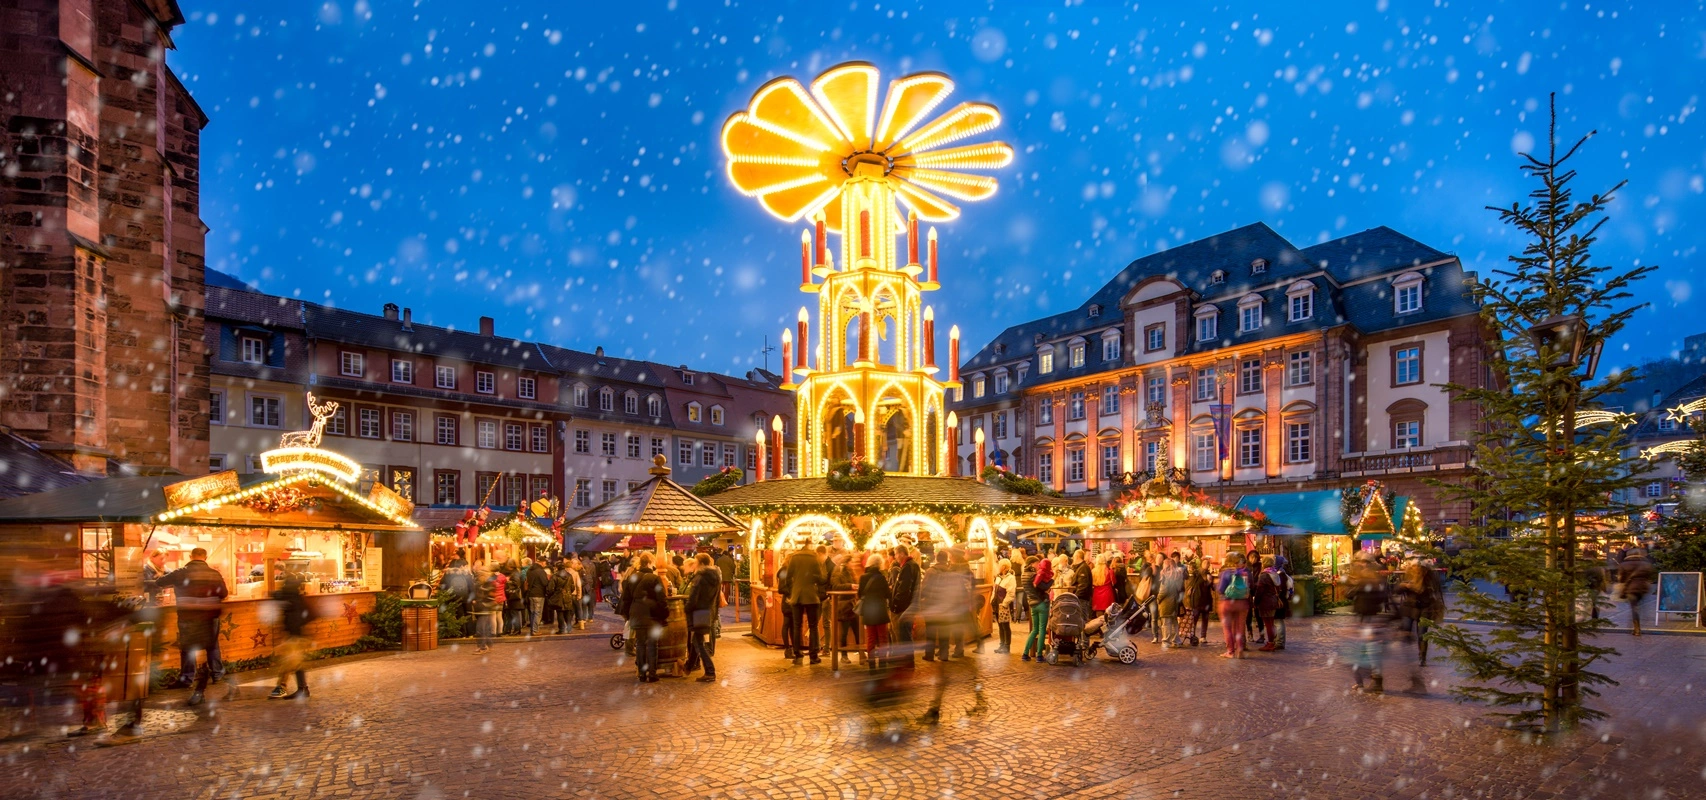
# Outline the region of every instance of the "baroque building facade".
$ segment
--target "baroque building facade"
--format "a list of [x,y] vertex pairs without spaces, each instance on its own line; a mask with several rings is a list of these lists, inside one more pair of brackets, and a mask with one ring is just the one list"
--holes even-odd
[[1416,499],[1431,522],[1448,523],[1469,517],[1464,503],[1442,500],[1425,478],[1449,480],[1467,475],[1472,462],[1469,441],[1479,419],[1474,405],[1448,392],[1442,384],[1480,386],[1487,380],[1485,334],[1468,288],[1474,279],[1457,258],[1383,227],[1299,249],[1259,222],[1137,259],[1073,311],[1010,326],[960,367],[964,385],[949,405],[958,414],[957,451],[964,465],[973,455],[973,430],[983,429],[992,459],[1070,495],[1106,492],[1157,472],[1171,470],[1202,488],[1235,496],[1354,485],[1373,477]]

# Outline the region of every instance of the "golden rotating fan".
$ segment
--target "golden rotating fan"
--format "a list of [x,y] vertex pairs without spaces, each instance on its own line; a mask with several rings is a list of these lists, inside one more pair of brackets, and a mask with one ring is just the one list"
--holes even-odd
[[1001,119],[993,105],[966,102],[924,123],[954,88],[951,79],[938,73],[918,73],[894,80],[878,113],[879,72],[872,64],[851,61],[823,72],[807,88],[791,76],[770,81],[757,91],[746,109],[731,116],[721,130],[729,178],[744,195],[757,198],[764,209],[789,222],[822,210],[828,228],[840,230],[842,186],[857,173],[882,177],[894,190],[898,199],[925,221],[953,220],[961,209],[945,197],[965,201],[982,200],[994,194],[998,183],[991,177],[961,172],[966,169],[998,169],[1013,161],[1013,148],[1002,142],[943,147],[994,129]]

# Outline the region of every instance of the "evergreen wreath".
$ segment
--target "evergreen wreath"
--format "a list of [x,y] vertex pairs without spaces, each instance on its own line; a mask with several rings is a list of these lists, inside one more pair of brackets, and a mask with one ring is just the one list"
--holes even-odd
[[1002,491],[1014,494],[1033,496],[1061,497],[1062,495],[1037,479],[1022,476],[998,466],[991,465],[984,468],[981,476],[986,483]]
[[689,491],[696,496],[701,497],[712,496],[734,487],[740,485],[744,477],[744,471],[737,467],[730,466],[705,477],[692,486]]
[[840,491],[864,491],[872,489],[879,485],[885,476],[884,471],[862,458],[850,461],[845,460],[832,463],[826,477],[827,484],[830,488]]

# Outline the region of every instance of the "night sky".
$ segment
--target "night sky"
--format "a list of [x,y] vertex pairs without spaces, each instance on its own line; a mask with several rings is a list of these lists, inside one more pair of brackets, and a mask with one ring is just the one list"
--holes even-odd
[[641,0],[620,3],[403,1],[311,3],[180,0],[188,17],[168,59],[212,119],[202,139],[202,205],[210,264],[274,292],[376,313],[386,301],[413,308],[417,320],[472,329],[479,315],[497,316],[499,333],[738,373],[758,363],[805,298],[797,289],[798,233],[734,192],[723,177],[718,129],[765,80],[785,74],[808,80],[840,60],[870,60],[889,78],[924,69],[948,72],[959,86],[949,101],[991,101],[1006,117],[997,135],[1019,151],[996,196],[941,227],[943,291],[933,294],[941,329],[958,322],[972,351],[1007,325],[1075,307],[1134,257],[1261,220],[1300,246],[1385,224],[1450,253],[1484,274],[1521,246],[1483,206],[1518,201],[1527,190],[1515,151],[1544,145],[1547,92],[1557,91],[1564,137],[1600,131],[1576,164],[1582,193],[1628,180],[1597,253],[1603,264],[1663,266],[1639,291],[1650,307],[1607,353],[1608,364],[1627,364],[1675,351],[1684,335],[1706,331],[1706,299],[1692,296],[1706,227],[1683,224],[1706,216],[1706,132],[1697,116],[1706,70],[1706,30],[1700,3],[1311,2],[1307,3],[778,3]]

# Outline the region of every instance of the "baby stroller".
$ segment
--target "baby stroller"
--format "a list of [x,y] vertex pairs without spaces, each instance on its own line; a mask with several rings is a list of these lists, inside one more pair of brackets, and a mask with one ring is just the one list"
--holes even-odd
[[1070,593],[1062,593],[1051,601],[1048,622],[1048,649],[1045,655],[1046,662],[1051,665],[1057,664],[1062,655],[1072,657],[1074,665],[1081,665],[1085,657],[1085,627],[1086,619],[1083,602],[1075,595]]
[[1110,606],[1102,615],[1085,626],[1085,640],[1099,634],[1100,638],[1089,645],[1086,657],[1093,656],[1098,648],[1102,648],[1121,662],[1128,665],[1137,662],[1137,652],[1133,638],[1148,624],[1148,614],[1144,605],[1133,601]]

